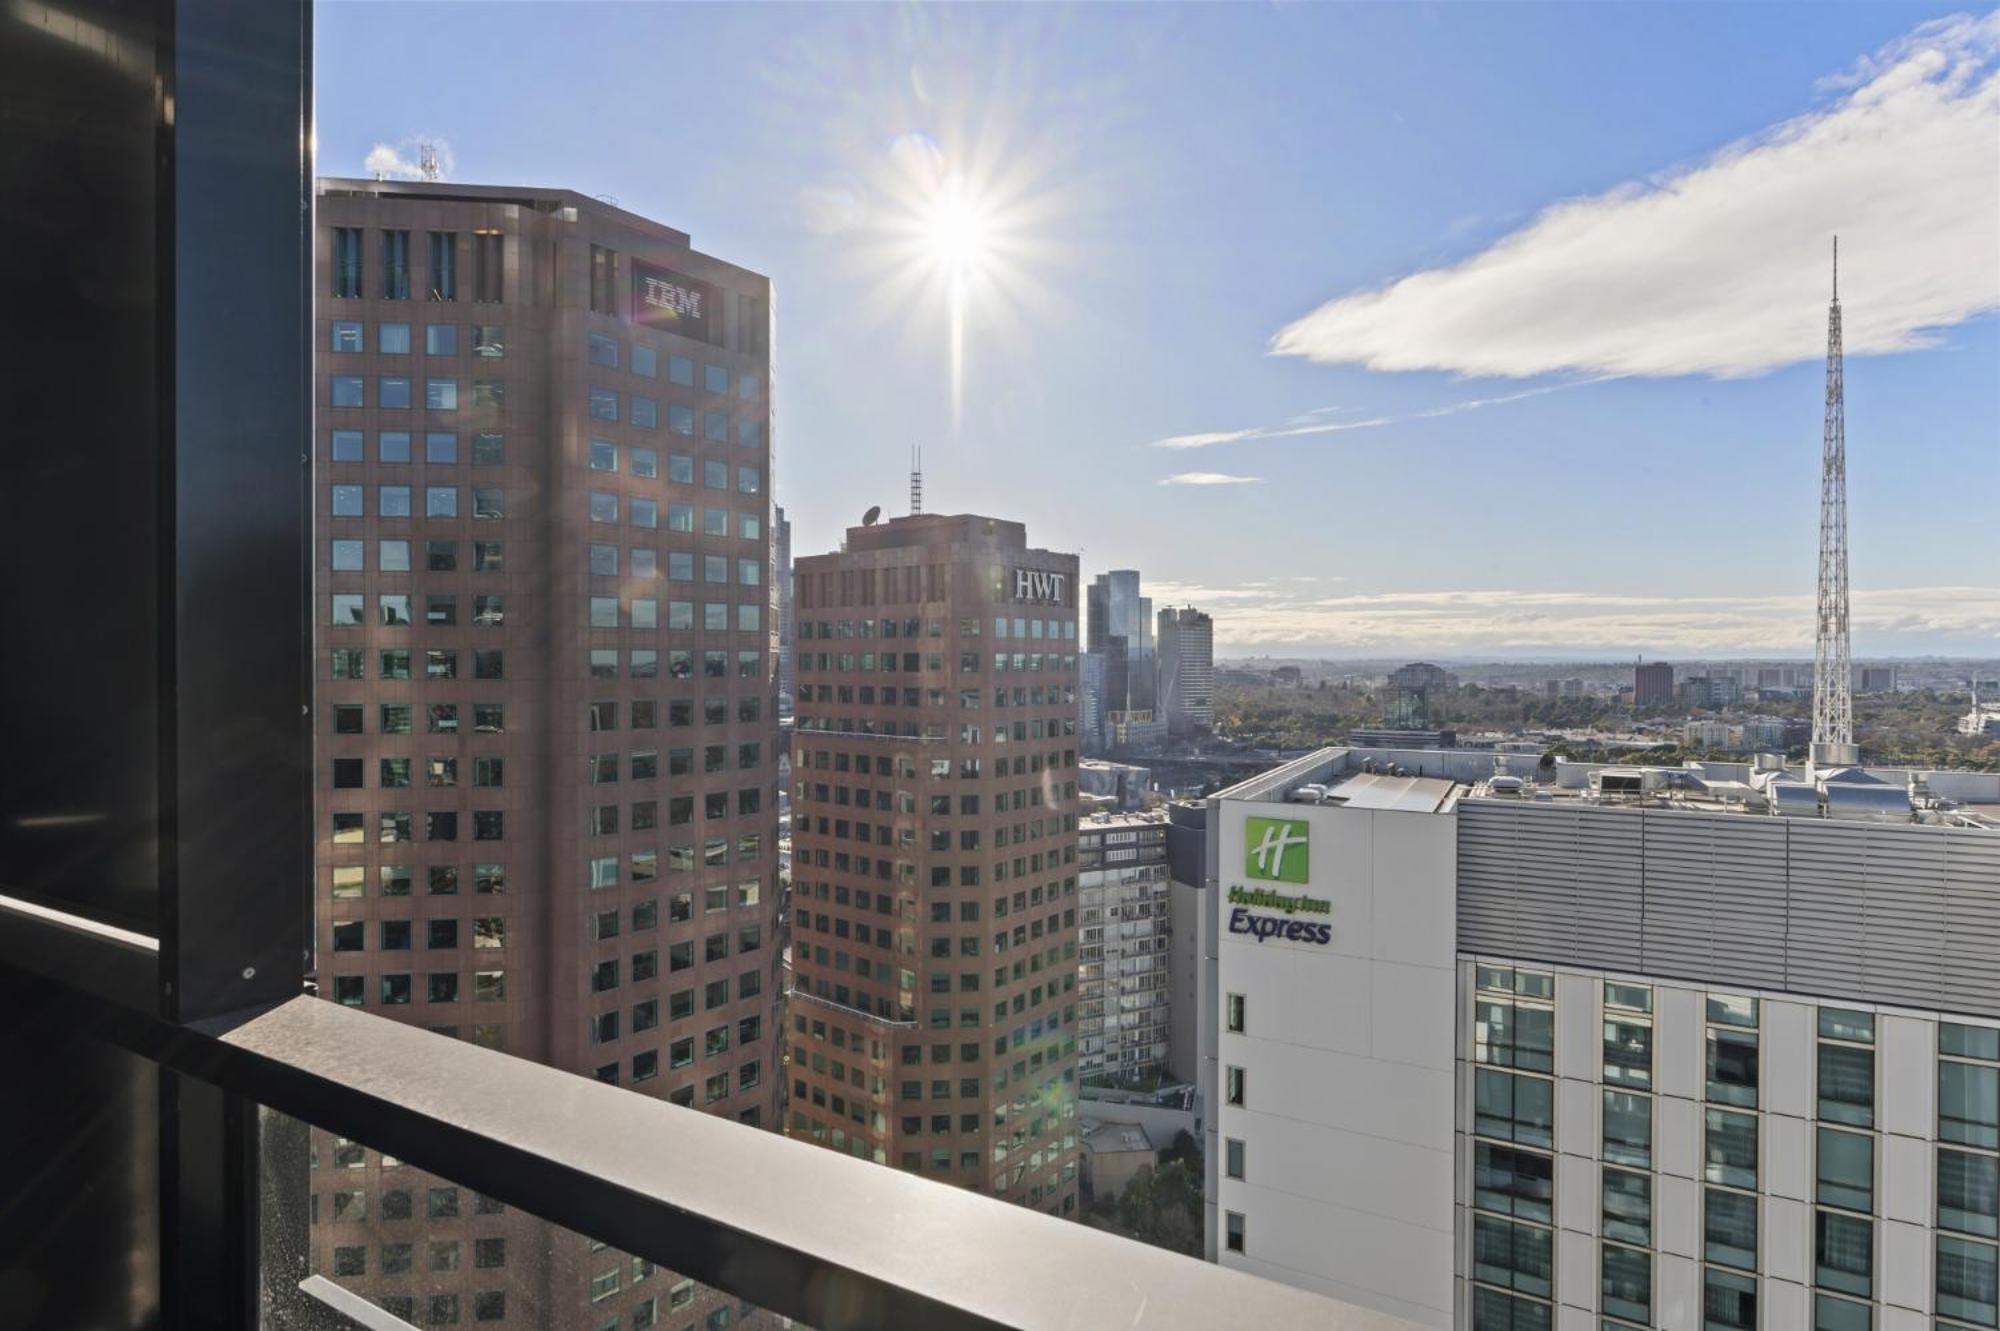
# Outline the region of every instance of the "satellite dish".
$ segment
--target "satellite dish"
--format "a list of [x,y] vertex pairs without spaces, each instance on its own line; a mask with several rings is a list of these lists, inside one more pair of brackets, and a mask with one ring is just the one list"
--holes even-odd
[[864,527],[871,527],[879,521],[882,509],[877,505],[869,508],[863,515],[861,520]]

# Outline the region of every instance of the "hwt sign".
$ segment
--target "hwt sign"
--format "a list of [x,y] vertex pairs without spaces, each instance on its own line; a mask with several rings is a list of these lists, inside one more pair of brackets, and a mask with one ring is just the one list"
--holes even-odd
[[1065,574],[1043,570],[1015,569],[1015,600],[1062,604],[1064,597]]

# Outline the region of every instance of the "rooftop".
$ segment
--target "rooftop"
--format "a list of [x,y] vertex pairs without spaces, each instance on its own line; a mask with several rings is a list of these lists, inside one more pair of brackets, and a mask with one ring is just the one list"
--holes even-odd
[[1742,762],[1691,761],[1678,767],[1581,762],[1472,749],[1398,750],[1332,745],[1222,791],[1219,798],[1276,803],[1305,803],[1426,812],[1450,812],[1459,799],[1655,808],[1721,814],[1950,827],[2000,832],[2000,773],[1859,766],[1816,770],[1809,765],[1787,766],[1773,754]]

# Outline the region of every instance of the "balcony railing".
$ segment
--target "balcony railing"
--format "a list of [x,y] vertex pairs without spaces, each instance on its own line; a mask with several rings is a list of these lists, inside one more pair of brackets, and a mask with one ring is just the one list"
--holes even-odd
[[144,939],[109,938],[98,926],[0,904],[0,974],[33,987],[83,1035],[103,1039],[238,1100],[299,1118],[767,1309],[827,1331],[866,1327],[1183,1331],[1243,1326],[1341,1331],[1409,1331],[1411,1324],[851,1157],[304,995],[232,1018],[186,1026],[166,1021],[97,984],[93,995],[68,987],[62,973],[81,955],[108,948],[108,966],[142,982],[155,957]]

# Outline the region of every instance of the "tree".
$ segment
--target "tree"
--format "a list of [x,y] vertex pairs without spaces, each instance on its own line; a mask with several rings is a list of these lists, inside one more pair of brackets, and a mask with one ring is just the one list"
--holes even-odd
[[1200,1174],[1185,1159],[1176,1158],[1136,1175],[1118,1202],[1118,1221],[1121,1227],[1141,1241],[1192,1256],[1200,1256],[1203,1244],[1202,1189]]

